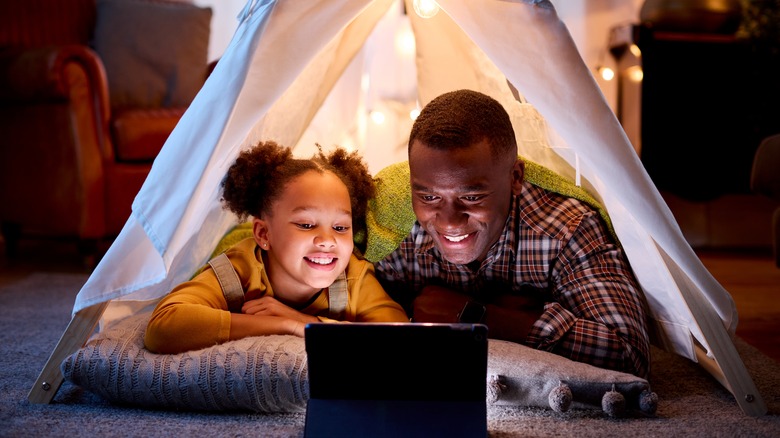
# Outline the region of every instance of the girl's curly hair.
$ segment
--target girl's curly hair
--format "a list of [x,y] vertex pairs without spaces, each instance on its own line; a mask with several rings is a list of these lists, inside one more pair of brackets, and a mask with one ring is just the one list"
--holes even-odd
[[249,216],[259,217],[264,214],[268,215],[272,214],[271,207],[283,192],[289,181],[308,171],[315,171],[321,173],[328,171],[339,177],[349,191],[353,218],[353,228],[356,233],[365,228],[365,218],[368,200],[375,195],[375,185],[366,165],[357,152],[348,152],[339,146],[326,155],[318,144],[319,151],[309,159],[301,159],[293,157],[291,150],[272,141],[265,141],[241,152],[234,163],[228,170],[221,184],[223,192],[222,202],[224,208],[236,214],[241,222],[247,220]]

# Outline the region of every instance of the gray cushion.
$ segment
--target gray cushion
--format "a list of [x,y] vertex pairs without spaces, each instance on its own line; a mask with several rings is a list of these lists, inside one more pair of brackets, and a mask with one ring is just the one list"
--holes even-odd
[[146,326],[152,314],[148,311],[126,318],[105,329],[89,340],[85,346],[69,357],[61,365],[63,376],[74,383],[99,395],[112,402],[149,407],[212,411],[244,410],[258,412],[298,412],[304,410],[308,396],[308,376],[304,342],[302,338],[291,336],[271,336],[251,337],[206,348],[174,355],[154,354],[144,348],[143,341]]
[[[265,336],[251,337],[181,354],[163,355],[152,353],[143,347],[143,338],[151,310],[121,320],[92,337],[85,346],[64,360],[60,367],[66,379],[113,402],[149,407],[215,411],[242,410],[257,412],[304,412],[309,396],[307,366],[304,339],[292,336]],[[628,374],[602,369],[570,360],[554,354],[529,348],[519,344],[491,339],[489,343],[487,404],[542,407],[564,412],[570,408],[589,409],[603,409],[610,415],[622,415],[624,410],[639,410],[645,413],[655,413],[655,403],[642,407],[643,393],[650,396],[648,381]],[[616,411],[602,407],[604,396],[615,388],[626,406]],[[552,398],[560,393],[561,383],[565,389],[563,400]]]
[[130,107],[151,108],[188,106],[203,84],[207,73],[208,49],[212,9],[181,2],[134,0],[98,0],[94,47],[102,59],[106,72],[112,107]]

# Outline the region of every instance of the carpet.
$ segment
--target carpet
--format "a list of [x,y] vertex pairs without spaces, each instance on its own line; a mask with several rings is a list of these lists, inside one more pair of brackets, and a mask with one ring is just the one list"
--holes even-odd
[[[77,293],[87,278],[84,274],[33,274],[0,289],[0,437],[120,436],[125,437],[191,436],[226,437],[299,437],[303,435],[304,414],[268,415],[238,412],[211,413],[142,409],[110,404],[97,396],[65,381],[51,404],[32,404],[27,401],[27,394],[70,320],[70,313]],[[735,344],[769,410],[767,416],[751,417],[744,415],[732,395],[707,373],[687,359],[653,348],[652,369],[649,380],[659,399],[657,415],[651,418],[610,418],[600,411],[578,410],[560,414],[548,409],[534,408],[490,407],[488,411],[489,437],[634,437],[653,436],[780,437],[780,365],[740,339],[736,339]]]

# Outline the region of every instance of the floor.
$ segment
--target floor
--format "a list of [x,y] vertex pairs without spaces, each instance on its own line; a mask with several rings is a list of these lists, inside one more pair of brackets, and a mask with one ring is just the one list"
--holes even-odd
[[725,289],[729,291],[736,304],[739,317],[736,334],[747,342],[760,350],[768,356],[780,362],[780,269],[775,264],[771,253],[767,251],[753,252],[698,251],[698,255],[704,264]]
[[[739,316],[737,335],[770,357],[780,362],[780,269],[774,265],[772,255],[769,250],[710,251],[698,250],[697,253],[704,264],[713,275],[730,293],[735,302]],[[0,287],[36,271],[61,272],[91,272],[87,265],[91,262],[80,257],[75,242],[63,241],[43,241],[29,240],[21,242],[17,256],[12,260],[7,257],[4,243],[0,237]]]

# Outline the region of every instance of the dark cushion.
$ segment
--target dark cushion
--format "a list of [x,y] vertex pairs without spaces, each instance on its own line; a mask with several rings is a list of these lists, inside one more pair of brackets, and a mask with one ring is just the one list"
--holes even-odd
[[203,84],[207,73],[208,47],[212,9],[187,3],[143,0],[98,0],[94,46],[104,63],[112,107],[133,107],[150,108],[188,106]]
[[135,162],[140,161],[151,162],[156,158],[168,137],[180,120],[186,108],[182,107],[172,108],[116,110],[114,114],[111,125],[117,161],[124,162]]

